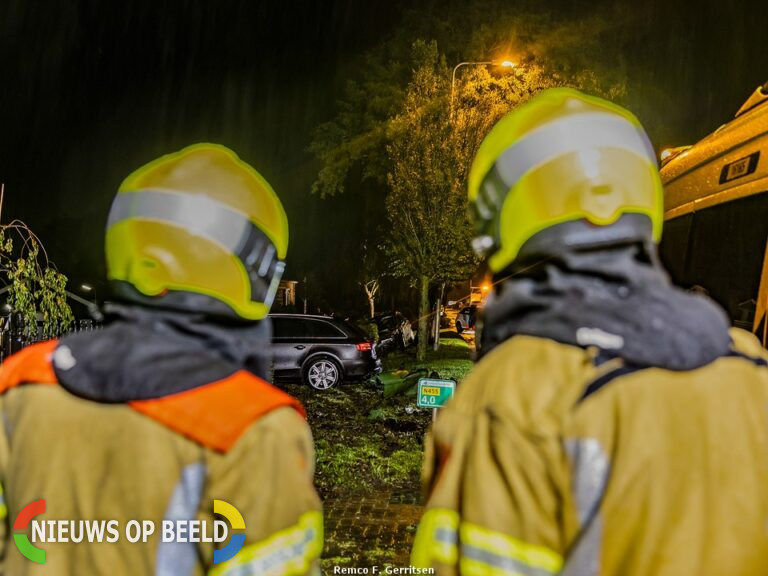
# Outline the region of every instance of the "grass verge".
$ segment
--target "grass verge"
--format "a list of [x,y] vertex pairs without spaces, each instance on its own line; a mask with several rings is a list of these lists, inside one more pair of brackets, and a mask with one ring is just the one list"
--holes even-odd
[[[301,400],[307,409],[309,423],[314,434],[316,450],[316,483],[322,497],[346,495],[353,493],[368,493],[372,490],[406,490],[418,493],[422,454],[423,436],[431,421],[431,410],[415,408],[415,391],[412,384],[400,393],[385,394],[384,386],[373,380],[366,383],[349,383],[322,393],[300,384],[281,384],[283,388]],[[428,373],[437,372],[441,378],[451,378],[461,381],[471,367],[470,350],[463,339],[446,335],[442,339],[439,351],[429,350],[425,362],[416,361],[414,348],[391,354],[382,360],[385,372],[396,370],[412,372],[423,368]]]

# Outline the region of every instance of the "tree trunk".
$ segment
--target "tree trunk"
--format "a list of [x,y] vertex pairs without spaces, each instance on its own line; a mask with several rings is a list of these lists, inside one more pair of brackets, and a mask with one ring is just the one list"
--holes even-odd
[[361,284],[365,291],[369,304],[369,308],[370,318],[373,319],[375,312],[375,297],[379,289],[379,280],[372,280]]
[[428,295],[430,280],[427,276],[421,276],[419,289],[420,293],[418,332],[417,361],[421,362],[425,359],[429,336],[429,325],[430,309]]

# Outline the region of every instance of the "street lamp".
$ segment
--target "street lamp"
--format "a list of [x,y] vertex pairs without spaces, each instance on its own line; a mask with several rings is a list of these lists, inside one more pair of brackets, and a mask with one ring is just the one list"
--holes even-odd
[[453,68],[451,86],[450,116],[453,117],[455,93],[455,87],[456,75],[459,68],[463,66],[471,66],[490,65],[513,69],[516,65],[515,61],[505,60],[503,61],[474,61],[460,62]]
[[95,288],[91,285],[86,283],[82,283],[80,287],[83,291],[88,293],[92,293],[92,296],[95,303],[96,301],[96,293]]
[[91,294],[93,301],[91,302],[76,295],[77,294],[67,293],[75,300],[86,306],[90,315],[95,322],[103,322],[104,317],[101,311],[100,311],[97,299],[97,293],[95,285],[84,283],[79,286],[81,291]]

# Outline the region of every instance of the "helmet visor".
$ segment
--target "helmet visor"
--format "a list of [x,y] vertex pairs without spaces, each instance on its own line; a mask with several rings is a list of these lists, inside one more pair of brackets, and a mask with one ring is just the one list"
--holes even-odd
[[277,258],[276,248],[269,238],[256,226],[249,222],[245,237],[241,247],[236,253],[246,269],[250,283],[252,301],[264,303],[268,308],[272,305],[284,271],[285,263]]

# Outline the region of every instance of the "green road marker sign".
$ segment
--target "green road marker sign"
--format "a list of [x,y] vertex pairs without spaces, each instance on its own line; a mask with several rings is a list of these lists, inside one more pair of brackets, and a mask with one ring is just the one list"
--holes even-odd
[[418,380],[418,387],[417,406],[423,408],[435,408],[442,407],[451,397],[455,393],[456,383],[454,380],[434,379],[423,378]]

